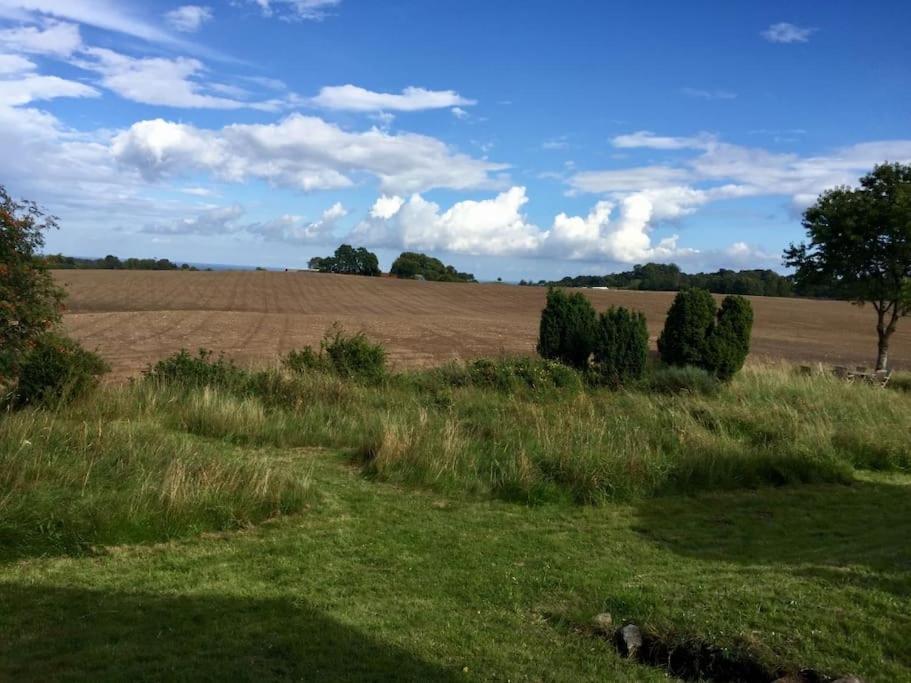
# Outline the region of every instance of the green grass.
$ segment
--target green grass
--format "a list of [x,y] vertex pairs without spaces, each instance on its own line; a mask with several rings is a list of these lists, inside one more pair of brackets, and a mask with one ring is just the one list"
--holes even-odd
[[110,389],[58,411],[28,410],[0,417],[0,680],[278,680],[666,680],[664,672],[624,660],[584,628],[593,614],[608,610],[619,624],[628,618],[669,641],[697,641],[747,651],[770,667],[861,674],[869,681],[911,681],[911,396],[768,367],[748,369],[729,385],[693,392],[666,392],[583,390],[576,386],[539,386],[508,374],[509,392],[451,369],[370,385],[319,374],[291,377],[274,373],[217,390],[147,382]]

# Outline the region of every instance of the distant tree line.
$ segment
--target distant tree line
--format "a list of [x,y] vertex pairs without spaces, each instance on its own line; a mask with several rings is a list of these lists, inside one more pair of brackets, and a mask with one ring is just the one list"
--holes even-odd
[[337,248],[332,256],[311,258],[308,263],[310,269],[322,272],[368,276],[377,276],[381,274],[377,256],[363,247],[355,248],[347,244],[342,244]]
[[[403,279],[419,279],[443,282],[476,282],[473,274],[460,272],[452,266],[446,265],[438,259],[416,252],[403,252],[396,258],[390,269],[390,275]],[[341,244],[331,256],[311,258],[308,262],[309,269],[321,272],[369,276],[380,276],[381,272],[376,254],[363,247],[354,247],[348,244]]]
[[596,275],[584,275],[564,278],[558,281],[540,281],[536,283],[522,280],[519,285],[575,287],[607,287],[623,289],[655,291],[675,291],[692,288],[697,288],[720,294],[787,297],[794,295],[824,298],[835,298],[835,292],[831,287],[816,283],[797,283],[793,276],[785,276],[768,269],[758,269],[735,271],[727,269],[721,269],[715,272],[690,274],[684,273],[676,264],[649,264],[637,265],[630,271],[600,276]]
[[128,258],[123,260],[111,254],[99,259],[72,257],[61,254],[50,254],[39,257],[44,266],[50,269],[93,269],[116,270],[178,270],[197,271],[196,267],[185,264],[178,265],[167,259],[135,258]]

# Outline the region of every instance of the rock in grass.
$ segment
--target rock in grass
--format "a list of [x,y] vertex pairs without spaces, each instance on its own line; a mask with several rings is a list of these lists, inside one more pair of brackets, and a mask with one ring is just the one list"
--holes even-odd
[[861,678],[854,676],[844,676],[833,681],[833,683],[865,683]]
[[641,630],[634,624],[630,623],[622,627],[617,634],[617,646],[620,654],[626,657],[632,658],[636,657],[638,652],[642,648],[643,640]]
[[603,635],[608,635],[612,634],[614,628],[612,615],[608,612],[603,612],[593,617],[592,624],[595,631]]

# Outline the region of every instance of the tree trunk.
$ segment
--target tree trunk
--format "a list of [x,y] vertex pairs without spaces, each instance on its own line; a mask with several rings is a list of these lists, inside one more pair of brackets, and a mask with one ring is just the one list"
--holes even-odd
[[883,371],[887,369],[888,356],[889,338],[891,336],[891,332],[887,331],[879,331],[878,353],[877,357],[876,366],[876,371]]

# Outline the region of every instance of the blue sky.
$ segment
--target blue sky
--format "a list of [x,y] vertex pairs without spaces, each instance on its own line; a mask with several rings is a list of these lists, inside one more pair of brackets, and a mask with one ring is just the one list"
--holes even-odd
[[532,279],[617,271],[645,261],[677,261],[685,270],[779,266],[781,249],[801,237],[800,212],[818,193],[834,185],[852,183],[878,161],[911,161],[911,4],[904,2],[681,2],[249,0],[192,4],[103,0],[0,0],[0,180],[13,194],[38,200],[61,218],[62,229],[48,237],[48,250],[80,255],[154,256],[189,261],[301,268],[312,255],[328,253],[343,240],[376,249],[385,268],[403,248],[431,253],[485,278]]

